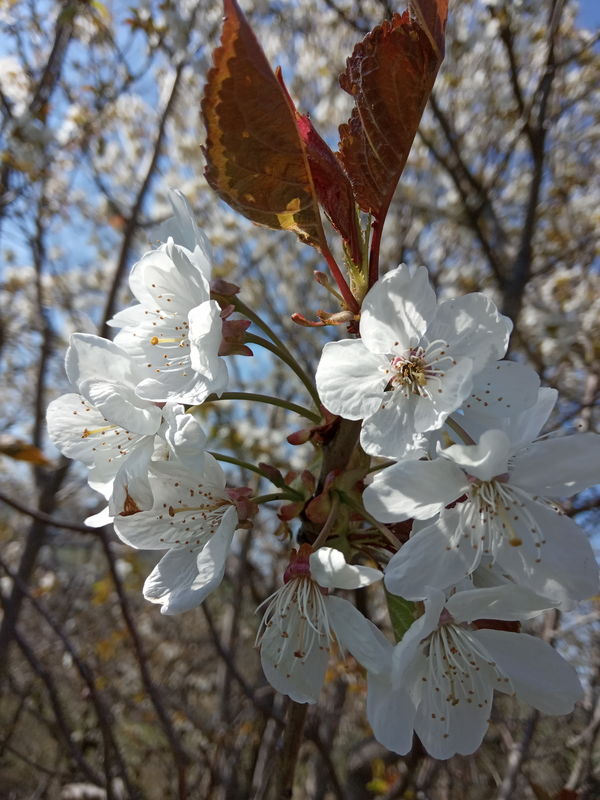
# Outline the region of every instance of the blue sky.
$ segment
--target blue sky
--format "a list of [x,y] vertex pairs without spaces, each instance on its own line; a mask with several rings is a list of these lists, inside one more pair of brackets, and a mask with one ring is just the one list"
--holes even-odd
[[600,27],[600,4],[599,0],[580,0],[579,19],[581,25],[591,29]]

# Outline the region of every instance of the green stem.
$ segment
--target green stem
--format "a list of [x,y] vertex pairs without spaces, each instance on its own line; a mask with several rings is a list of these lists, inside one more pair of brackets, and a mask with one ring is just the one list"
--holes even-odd
[[[317,414],[297,404],[278,398],[272,396],[255,393],[235,392],[223,392],[220,396],[210,395],[203,403],[214,402],[221,400],[244,400],[268,404],[279,407],[293,412],[315,423],[321,422],[321,417]],[[199,406],[194,407],[199,409]]]
[[371,467],[367,470],[365,474],[371,474],[381,470],[389,467],[396,463],[398,463],[390,459],[387,463],[379,464]]
[[283,342],[271,328],[261,318],[236,296],[231,299],[231,303],[237,311],[245,316],[266,334],[283,352],[287,351],[287,348]]
[[259,468],[247,462],[242,461],[234,457],[229,456],[212,451],[207,451],[218,461],[233,464],[242,468],[253,472],[268,480],[268,476],[263,473]]
[[464,443],[468,445],[472,445],[476,444],[474,440],[471,437],[451,416],[446,419],[446,424],[461,438]]
[[332,275],[338,286],[348,309],[355,314],[360,313],[360,307],[355,297],[354,297],[348,284],[341,272],[334,257],[326,243],[322,243],[321,251],[328,265]]
[[400,540],[386,527],[365,510],[364,507],[354,502],[344,493],[343,498],[344,503],[348,505],[376,528],[387,540],[391,544],[397,549],[399,549],[401,545]]
[[[277,351],[271,347],[266,348],[273,352],[292,369],[302,382],[315,402],[316,406],[320,411],[320,400],[314,384],[306,373],[299,364],[281,339],[258,315],[235,295],[230,301],[237,311],[246,317],[266,334],[276,347]],[[250,340],[251,334],[246,334],[246,341]],[[263,340],[255,342],[262,345]]]
[[340,499],[338,495],[333,495],[329,514],[322,528],[312,546],[315,550],[324,545],[335,523],[338,509],[340,503]]
[[286,348],[283,351],[279,346],[262,337],[251,334],[246,334],[245,338],[245,342],[252,344],[253,343],[261,346],[273,353],[291,368],[301,381],[309,393],[316,405],[320,410],[320,399],[314,384]]
[[293,498],[287,493],[270,493],[268,494],[262,495],[251,498],[251,502],[257,504],[261,504],[274,501],[286,500],[290,502],[294,502],[297,498]]

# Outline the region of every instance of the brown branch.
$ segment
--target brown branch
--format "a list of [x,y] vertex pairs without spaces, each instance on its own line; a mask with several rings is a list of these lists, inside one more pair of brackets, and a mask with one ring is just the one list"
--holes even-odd
[[519,247],[510,276],[503,288],[503,300],[502,313],[510,317],[516,325],[522,307],[524,290],[531,276],[533,257],[533,243],[538,216],[538,209],[546,158],[547,118],[548,108],[552,87],[556,72],[555,57],[555,41],[563,6],[563,0],[553,0],[549,23],[548,49],[544,71],[534,98],[537,102],[537,112],[534,124],[527,122],[525,128],[529,141],[533,166],[524,218],[521,228],[521,234]]
[[275,791],[272,800],[291,800],[293,793],[293,788],[295,772],[300,749],[302,743],[304,726],[308,709],[307,703],[301,704],[290,700],[288,710],[282,750],[278,760],[273,787]]
[[[20,585],[28,585],[36,564],[39,551],[46,540],[46,522],[34,518],[28,531],[24,548],[17,572],[20,581],[13,583],[9,597],[4,600],[4,614],[0,627],[0,652],[4,655],[0,662],[0,683],[4,677],[8,668],[8,651],[10,643],[13,637],[24,596]],[[69,462],[63,460],[60,467],[53,472],[42,489],[39,504],[39,508],[42,514],[46,514],[53,509],[56,502],[58,492],[69,467]]]
[[117,297],[125,270],[128,264],[130,251],[138,224],[138,219],[155,173],[165,137],[167,123],[175,104],[181,79],[186,62],[182,59],[177,66],[170,94],[161,116],[151,159],[146,174],[138,191],[131,211],[126,223],[118,259],[111,285],[105,305],[99,332],[100,336],[108,337],[110,329],[107,322],[114,315]]
[[58,690],[50,673],[35,655],[32,649],[21,634],[15,629],[13,636],[22,653],[33,671],[42,681],[45,685],[58,727],[73,760],[90,782],[97,786],[101,786],[108,789],[101,775],[94,770],[88,763],[76,743],[62,706]]
[[[131,784],[119,746],[114,736],[112,727],[114,719],[111,711],[97,687],[95,677],[88,665],[84,662],[67,637],[26,585],[20,582],[21,591],[48,625],[61,642],[65,650],[71,657],[72,661],[88,689],[89,696],[94,706],[101,736],[104,744],[107,794],[109,799],[112,793],[111,786],[110,764],[111,756],[114,756],[121,777],[129,797],[134,798],[140,796],[139,790]],[[19,582],[19,578],[0,557],[0,565],[13,581]]]
[[[78,11],[79,2],[66,1],[57,17],[52,48],[34,92],[28,109],[30,116],[45,119],[45,110],[58,83],[62,70],[67,49],[73,34],[75,18]],[[5,162],[0,172],[0,219],[10,203],[10,179],[12,172],[9,162]]]
[[255,692],[239,671],[230,652],[223,645],[206,601],[201,606],[215,648],[225,663],[229,672],[239,686],[243,693],[262,714],[271,719],[281,728],[284,728],[286,724],[284,718],[275,712],[273,708],[257,697]]
[[[491,200],[489,190],[475,175],[465,161],[458,145],[457,137],[451,126],[450,122],[437,100],[436,94],[432,92],[429,100],[430,108],[444,135],[449,148],[453,156],[457,171],[464,181],[476,194],[478,202],[475,210],[477,214],[486,213],[492,225],[494,232],[494,241],[491,246],[502,251],[506,237]],[[503,259],[501,251],[498,258],[494,256],[496,265]]]
[[0,502],[2,502],[23,514],[40,523],[54,527],[79,533],[98,535],[98,529],[87,526],[56,519],[49,514],[29,508],[15,500],[12,499],[0,492]]
[[121,579],[117,570],[108,535],[104,529],[99,529],[99,536],[109,568],[110,575],[116,591],[122,615],[130,637],[138,665],[143,685],[154,708],[163,732],[169,744],[175,763],[178,779],[178,800],[184,800],[188,796],[186,782],[186,770],[191,758],[182,746],[172,724],[171,720],[149,670],[147,656],[131,612]]
[[466,219],[473,231],[483,253],[486,258],[499,286],[503,285],[504,277],[500,262],[495,253],[481,223],[481,211],[470,203],[469,195],[452,164],[439,150],[430,138],[425,135],[421,129],[416,133],[428,149],[433,157],[443,168],[451,179],[460,197]]
[[[515,787],[522,765],[526,759],[541,716],[539,711],[533,710],[529,716],[523,728],[523,734],[518,743],[514,744],[508,757],[504,776],[495,800],[510,800],[515,797]],[[556,637],[556,630],[560,615],[557,610],[553,610],[546,614],[542,639],[552,645]]]

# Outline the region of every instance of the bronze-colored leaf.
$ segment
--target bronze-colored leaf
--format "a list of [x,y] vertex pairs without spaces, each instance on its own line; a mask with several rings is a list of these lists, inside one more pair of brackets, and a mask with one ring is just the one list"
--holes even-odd
[[0,437],[0,453],[16,460],[25,461],[37,466],[49,466],[51,462],[46,457],[39,448],[31,444],[7,434]]
[[318,199],[333,225],[343,238],[354,263],[359,266],[361,262],[361,249],[356,210],[351,183],[345,173],[336,154],[332,151],[316,130],[308,116],[298,115],[297,120],[298,129],[304,143],[312,176]]
[[341,87],[355,98],[355,105],[348,123],[340,127],[340,156],[353,187],[356,200],[361,208],[380,220],[384,218],[409,152],[444,53],[444,32],[447,14],[447,0],[416,0],[413,4],[416,14],[395,14],[392,19],[375,28],[354,49],[340,78]]
[[202,107],[207,136],[204,152],[207,162],[205,174],[210,185],[230,206],[254,222],[275,229],[293,230],[303,241],[319,247],[324,239],[315,191],[306,155],[296,124],[295,113],[241,10],[235,0],[224,0],[225,17],[220,46],[214,53],[214,65],[209,72]]

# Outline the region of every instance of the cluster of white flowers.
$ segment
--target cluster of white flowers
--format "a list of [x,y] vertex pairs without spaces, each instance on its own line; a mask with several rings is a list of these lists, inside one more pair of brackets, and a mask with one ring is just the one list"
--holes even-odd
[[[411,748],[414,729],[430,754],[438,758],[472,753],[480,744],[488,725],[493,689],[517,695],[545,713],[560,714],[570,711],[582,691],[574,671],[547,643],[518,631],[520,623],[551,607],[568,608],[598,591],[598,571],[591,546],[582,530],[555,505],[553,499],[567,497],[600,482],[600,437],[592,433],[539,437],[555,403],[557,391],[540,387],[537,374],[528,367],[502,359],[512,326],[483,294],[476,293],[437,304],[424,267],[412,270],[403,265],[387,274],[369,291],[362,306],[360,337],[327,344],[317,371],[317,386],[326,408],[348,419],[361,419],[361,445],[368,454],[394,460],[382,463],[362,495],[366,510],[382,524],[413,520],[411,537],[390,559],[383,576],[388,593],[424,604],[424,611],[395,646],[363,624],[363,636],[371,633],[370,659],[364,660],[349,640],[343,642],[369,672],[367,713],[376,737],[391,750],[404,754]],[[502,621],[513,623],[508,631]]]
[[184,404],[201,403],[210,393],[223,393],[228,381],[227,369],[221,356],[222,325],[221,308],[210,296],[211,261],[209,248],[183,195],[174,191],[171,198],[175,216],[169,221],[167,242],[145,254],[132,268],[129,287],[139,303],[117,314],[110,323],[120,329],[114,342],[89,334],[73,334],[66,356],[66,373],[76,393],[63,395],[49,405],[47,419],[50,438],[64,455],[82,461],[89,469],[89,485],[108,499],[108,508],[86,521],[100,526],[112,520],[118,536],[133,547],[167,551],[144,584],[144,597],[161,605],[163,614],[173,614],[196,606],[219,585],[224,573],[226,557],[238,522],[234,492],[227,492],[224,472],[216,461],[206,450],[206,437],[194,413],[187,413]]
[[[328,522],[316,542],[293,551],[281,587],[267,600],[257,638],[265,675],[275,688],[301,703],[317,702],[332,644],[349,651],[368,672],[367,713],[376,737],[391,750],[406,754],[416,732],[431,755],[440,759],[477,749],[487,727],[494,689],[517,695],[546,713],[569,712],[582,691],[574,670],[546,643],[519,631],[519,624],[552,607],[567,608],[598,591],[598,573],[591,547],[582,531],[552,503],[600,482],[600,437],[590,433],[537,438],[555,403],[556,391],[541,388],[537,375],[528,367],[503,359],[512,325],[483,294],[472,294],[438,303],[424,266],[414,270],[402,265],[379,280],[366,295],[361,310],[360,337],[326,344],[316,375],[317,390],[327,412],[361,422],[360,447],[374,459],[374,476],[363,494],[365,517],[381,526],[413,519],[412,535],[380,569],[348,562],[345,553],[328,545]],[[60,451],[87,464],[90,485],[108,499],[108,507],[89,521],[94,525],[112,520],[118,536],[131,547],[167,551],[144,584],[144,596],[170,615],[196,606],[221,583],[234,531],[239,527],[244,490],[226,489],[224,472],[207,449],[205,434],[189,407],[225,390],[228,378],[222,354],[228,352],[225,324],[226,311],[211,299],[209,250],[182,195],[175,193],[167,243],[145,254],[133,268],[129,284],[138,304],[118,313],[111,324],[120,329],[113,342],[92,335],[74,334],[66,358],[66,372],[75,392],[56,399],[48,409],[48,432]],[[355,590],[383,580],[389,593],[411,601],[423,612],[395,645],[349,601],[333,594],[334,590]]]

